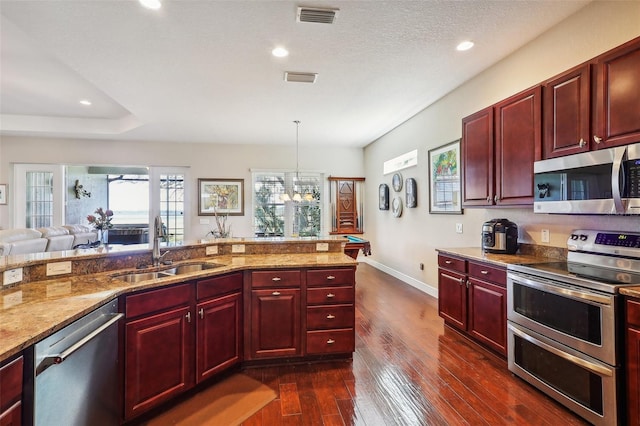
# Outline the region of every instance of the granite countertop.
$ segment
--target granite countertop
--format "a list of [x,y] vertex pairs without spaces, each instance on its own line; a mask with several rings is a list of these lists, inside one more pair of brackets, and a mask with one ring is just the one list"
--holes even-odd
[[633,287],[624,287],[620,288],[620,293],[623,295],[640,299],[640,286],[635,286]]
[[474,260],[495,264],[495,265],[504,267],[510,264],[527,264],[548,262],[553,259],[531,254],[500,254],[488,253],[477,247],[464,247],[462,248],[441,248],[435,249],[440,253],[463,257]]
[[[191,259],[183,263],[195,263],[208,262],[225,265],[219,268],[131,284],[112,277],[127,272],[141,272],[137,270],[114,270],[95,274],[66,276],[52,279],[21,284],[13,287],[0,289],[0,361],[39,341],[77,319],[119,296],[130,292],[159,287],[192,279],[213,276],[235,271],[270,268],[321,267],[354,266],[358,264],[355,260],[341,252],[331,252],[312,254],[271,254],[209,257],[202,259]],[[167,266],[159,268],[171,268]]]

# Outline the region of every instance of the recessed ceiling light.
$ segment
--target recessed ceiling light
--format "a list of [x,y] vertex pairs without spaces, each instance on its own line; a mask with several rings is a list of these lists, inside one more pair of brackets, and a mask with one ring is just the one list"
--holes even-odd
[[148,9],[157,10],[161,8],[161,4],[160,0],[139,0],[140,4]]
[[276,47],[271,52],[273,56],[278,57],[284,57],[288,56],[289,53],[288,50],[283,47]]
[[78,102],[83,105],[88,106],[92,105],[92,102],[86,99],[83,99]]
[[471,49],[474,45],[475,44],[471,41],[464,41],[460,43],[459,43],[456,48],[459,51],[465,51]]

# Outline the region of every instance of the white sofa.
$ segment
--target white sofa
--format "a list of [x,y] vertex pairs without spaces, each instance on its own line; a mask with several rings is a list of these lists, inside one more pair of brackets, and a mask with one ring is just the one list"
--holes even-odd
[[0,230],[0,256],[11,255],[69,250],[77,245],[95,242],[98,238],[98,232],[90,226],[86,225],[66,225],[64,226],[54,226],[35,229],[24,228]]

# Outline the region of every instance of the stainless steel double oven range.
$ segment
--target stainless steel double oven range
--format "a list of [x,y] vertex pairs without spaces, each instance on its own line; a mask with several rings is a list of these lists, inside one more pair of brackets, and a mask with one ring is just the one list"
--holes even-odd
[[588,230],[575,230],[569,238],[567,262],[557,262],[508,266],[507,294],[508,330],[508,362],[509,370],[595,425],[616,425],[625,421],[620,402],[624,393],[623,355],[623,304],[618,290],[623,286],[640,285],[640,233],[632,233]]

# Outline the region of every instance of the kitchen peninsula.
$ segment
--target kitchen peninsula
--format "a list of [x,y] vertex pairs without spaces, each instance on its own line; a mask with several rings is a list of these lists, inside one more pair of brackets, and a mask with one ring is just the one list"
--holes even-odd
[[[0,289],[0,365],[24,355],[24,371],[33,371],[28,354],[36,343],[115,299],[124,315],[120,344],[124,349],[124,372],[125,420],[131,419],[230,368],[252,363],[256,364],[328,357],[350,357],[355,345],[355,278],[356,260],[344,254],[344,238],[329,238],[323,239],[233,239],[211,240],[169,248],[163,259],[170,264],[140,269],[140,265],[148,265],[151,259],[149,246],[103,247],[65,252],[7,257],[0,259],[0,273],[21,269],[23,282]],[[158,370],[181,368],[184,381],[179,387],[163,389],[162,376],[151,384],[141,382],[135,369],[148,364],[151,355]],[[164,315],[171,324],[180,323],[180,336],[171,336],[186,344],[160,350],[139,337],[153,332],[161,342],[176,329],[158,322]],[[154,389],[153,395],[139,398],[136,389],[142,387]],[[162,365],[181,358],[182,365]],[[221,322],[231,325],[223,330],[215,325]],[[144,324],[147,319],[154,324],[149,328]],[[65,271],[51,277],[51,271]],[[171,353],[186,349],[188,353]]]

